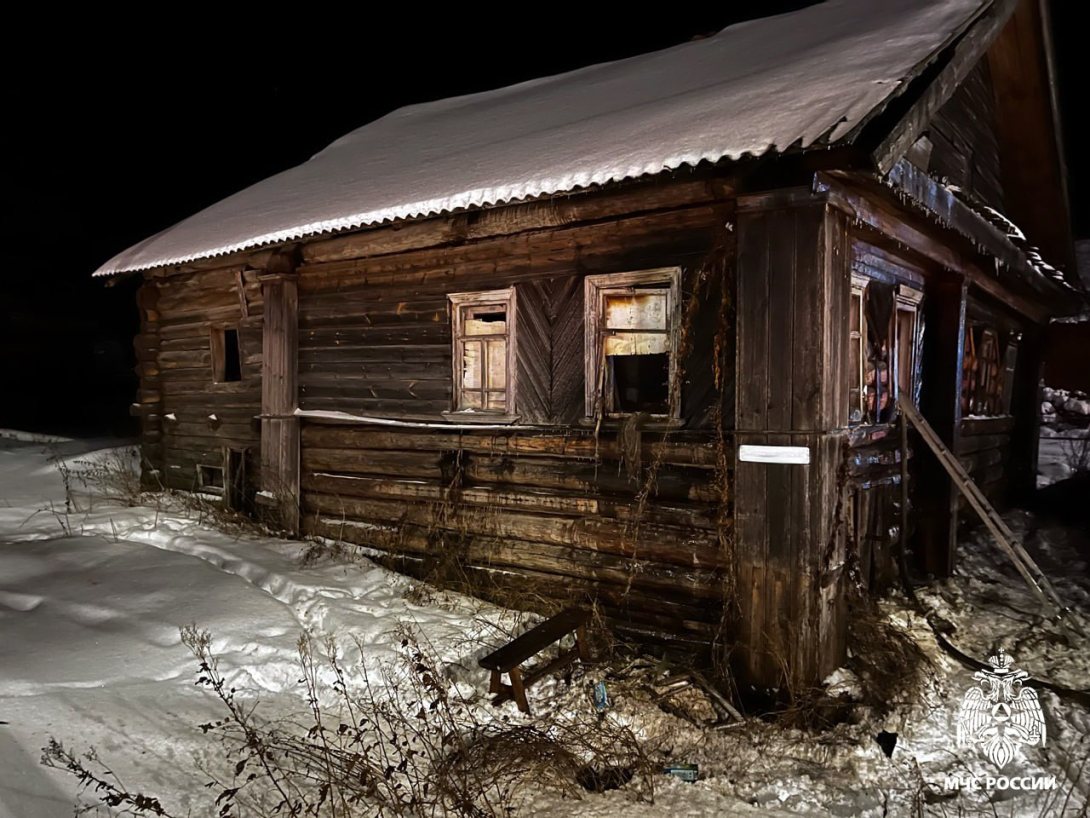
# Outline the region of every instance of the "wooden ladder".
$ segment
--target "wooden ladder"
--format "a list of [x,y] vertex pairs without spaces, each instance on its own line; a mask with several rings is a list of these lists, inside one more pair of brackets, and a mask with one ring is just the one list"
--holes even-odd
[[911,401],[902,396],[897,402],[904,418],[914,427],[945,469],[956,486],[986,525],[1002,551],[1009,557],[1032,591],[1054,615],[1060,616],[1067,610],[1045,575],[1029,555],[999,514],[963,467],[955,455],[943,442]]

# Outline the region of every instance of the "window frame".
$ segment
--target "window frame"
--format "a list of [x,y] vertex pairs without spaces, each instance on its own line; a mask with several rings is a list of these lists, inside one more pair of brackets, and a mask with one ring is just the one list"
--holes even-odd
[[681,420],[681,394],[679,378],[678,337],[680,322],[681,266],[672,266],[643,270],[587,275],[584,280],[585,360],[585,420],[592,421],[600,419],[617,420],[632,416],[635,412],[606,411],[602,403],[604,396],[605,349],[604,338],[609,330],[604,327],[604,311],[607,295],[619,293],[634,293],[642,287],[666,284],[667,301],[665,333],[669,358],[668,413],[649,413],[650,418],[660,421],[676,422]]
[[[895,410],[890,420],[867,420],[868,387],[866,383],[868,337],[867,288],[871,282],[884,280],[853,271],[851,275],[848,317],[848,332],[849,352],[847,360],[849,371],[853,362],[852,348],[858,352],[857,372],[848,372],[849,381],[845,384],[848,428],[883,426],[896,418],[900,410]],[[908,364],[910,369],[908,388],[911,399],[916,403],[918,361],[921,354],[920,335],[921,306],[925,291],[913,284],[897,283],[894,287],[894,302],[888,330],[890,367],[887,389],[892,390],[894,401],[901,395],[901,373],[900,324],[902,312],[912,314],[911,351]],[[859,314],[859,325],[857,329],[851,326],[853,302],[858,298]],[[876,384],[875,407],[881,402],[881,386],[876,372]],[[858,420],[853,420],[853,413],[858,409],[860,416]],[[852,401],[853,391],[858,396]]]
[[[222,464],[218,465],[207,463],[196,463],[196,487],[198,493],[221,496],[226,496],[226,471]],[[219,484],[206,480],[211,474],[218,474]]]
[[[451,408],[444,416],[461,420],[476,419],[486,422],[513,422],[517,420],[517,334],[516,291],[514,286],[495,290],[449,293],[448,298],[451,308],[452,385]],[[464,329],[464,313],[467,308],[503,305],[506,312],[504,337],[506,360],[505,365],[504,410],[462,406],[465,334]],[[482,378],[487,373],[482,363]],[[482,392],[487,391],[487,387],[482,386]]]
[[[236,324],[216,324],[209,327],[210,347],[210,361],[213,384],[218,386],[223,385],[241,383],[245,378],[245,373],[243,365],[244,354],[243,350],[241,328]],[[238,371],[239,377],[235,379],[227,379],[227,351],[226,334],[229,330],[235,333],[238,361]]]
[[912,314],[911,339],[911,350],[908,361],[909,371],[908,391],[911,400],[915,405],[918,385],[917,378],[919,357],[921,353],[919,340],[920,308],[924,294],[922,290],[902,284],[897,286],[894,307],[894,321],[893,334],[896,347],[893,351],[895,366],[893,381],[896,386],[896,397],[900,398],[902,386],[901,380],[901,328],[900,324],[902,312]]

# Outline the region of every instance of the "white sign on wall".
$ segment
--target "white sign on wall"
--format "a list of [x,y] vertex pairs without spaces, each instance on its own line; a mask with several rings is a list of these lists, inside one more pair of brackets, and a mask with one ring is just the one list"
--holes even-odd
[[739,447],[738,454],[740,461],[747,462],[808,465],[810,461],[810,450],[806,446],[754,445],[744,444]]

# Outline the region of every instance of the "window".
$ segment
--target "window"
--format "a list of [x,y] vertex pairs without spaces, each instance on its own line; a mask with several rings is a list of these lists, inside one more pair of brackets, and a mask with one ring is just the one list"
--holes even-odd
[[882,423],[893,420],[897,396],[907,394],[915,401],[917,383],[916,370],[919,352],[919,307],[923,292],[904,285],[894,286],[853,273],[849,315],[849,356],[846,388],[848,396],[849,425]]
[[453,408],[455,412],[475,413],[480,412],[498,415],[513,415],[515,410],[514,389],[515,298],[513,288],[500,290],[449,295],[452,307],[453,371]]
[[206,493],[223,494],[224,488],[224,471],[221,466],[197,465],[197,482],[198,490]]
[[680,392],[677,382],[677,313],[679,301],[680,267],[637,272],[588,276],[585,281],[586,311],[586,413],[588,417],[616,417],[640,412],[659,417],[676,418],[680,417]]
[[216,383],[237,382],[242,380],[241,349],[238,329],[234,327],[214,327],[211,331],[210,343],[213,380]]
[[999,332],[992,327],[979,323],[967,323],[963,353],[962,412],[964,416],[998,416],[1010,413],[1020,336],[1014,333],[1001,340]]

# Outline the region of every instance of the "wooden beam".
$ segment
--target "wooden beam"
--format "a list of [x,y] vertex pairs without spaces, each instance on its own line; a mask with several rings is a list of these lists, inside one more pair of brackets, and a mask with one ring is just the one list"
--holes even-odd
[[298,371],[298,281],[291,272],[270,272],[261,276],[264,310],[262,352],[261,483],[263,490],[274,498],[280,517],[279,521],[287,531],[294,533],[299,530],[300,487],[300,440],[299,419],[292,415],[298,405],[297,375]]
[[[921,412],[950,451],[958,451],[962,416],[961,403],[962,373],[968,290],[968,282],[959,276],[946,276],[928,281],[923,304],[925,325],[923,359],[924,383],[921,396]],[[942,465],[929,450],[921,449],[915,486],[916,502],[919,512],[916,536],[916,554],[925,571],[936,576],[949,576],[953,569],[957,534],[957,491]]]
[[998,230],[953,195],[947,188],[906,162],[899,162],[890,174],[890,182],[929,217],[953,230],[1002,264],[1005,268],[1004,277],[986,272],[971,255],[936,236],[935,232],[916,225],[917,220],[890,202],[892,194],[873,179],[846,172],[830,172],[816,175],[815,189],[826,194],[830,203],[840,208],[858,222],[943,268],[954,271],[967,279],[970,284],[1036,322],[1046,321],[1050,314],[1061,311],[1057,302],[1066,295],[1059,285],[1046,279],[1030,266],[1023,253]]
[[[948,53],[945,64],[932,79],[926,69],[918,81],[926,85],[904,111],[897,122],[870,153],[878,172],[885,174],[899,161],[927,128],[936,112],[945,104],[983,56],[1014,11],[1016,0],[995,0],[969,27]],[[894,100],[893,106],[905,104],[900,100]],[[875,122],[881,122],[884,117],[879,117]]]

